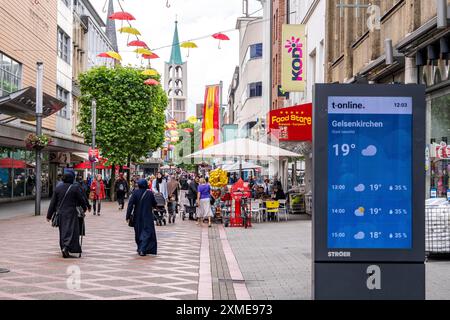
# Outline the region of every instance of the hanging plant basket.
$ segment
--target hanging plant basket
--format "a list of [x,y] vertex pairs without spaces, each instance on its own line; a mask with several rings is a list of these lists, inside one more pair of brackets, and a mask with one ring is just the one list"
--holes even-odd
[[38,135],[31,133],[33,134],[29,134],[25,140],[25,144],[27,149],[30,150],[41,150],[50,145],[53,141],[50,137],[46,135],[42,135],[38,136]]

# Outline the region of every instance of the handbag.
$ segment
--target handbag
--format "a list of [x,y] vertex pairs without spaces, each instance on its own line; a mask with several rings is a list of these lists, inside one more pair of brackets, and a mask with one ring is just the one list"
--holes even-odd
[[[135,219],[134,214],[135,216],[134,212],[136,208],[136,205],[135,207],[132,213],[131,213],[128,225],[130,227],[134,227],[135,225]],[[140,199],[139,203],[139,207],[141,203],[146,194],[147,194],[148,190],[146,190]]]
[[59,227],[60,223],[60,210],[65,200],[68,193],[72,187],[72,185],[71,185],[66,192],[57,210],[53,215],[51,220],[52,224],[52,227]]

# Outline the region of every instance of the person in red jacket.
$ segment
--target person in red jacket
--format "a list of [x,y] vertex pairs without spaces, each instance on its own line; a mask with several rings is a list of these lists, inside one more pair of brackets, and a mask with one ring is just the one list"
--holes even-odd
[[98,212],[99,217],[100,216],[101,206],[101,201],[105,199],[106,198],[105,187],[104,183],[100,174],[98,174],[96,180],[94,180],[91,184],[91,189],[90,187],[91,192],[90,197],[93,202],[93,213],[95,216]]

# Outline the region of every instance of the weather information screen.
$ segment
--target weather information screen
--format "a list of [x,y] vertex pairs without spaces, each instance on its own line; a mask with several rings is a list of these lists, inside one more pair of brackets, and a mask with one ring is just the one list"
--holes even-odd
[[329,172],[328,189],[328,248],[333,249],[412,249],[412,98],[384,97],[328,97],[328,168]]

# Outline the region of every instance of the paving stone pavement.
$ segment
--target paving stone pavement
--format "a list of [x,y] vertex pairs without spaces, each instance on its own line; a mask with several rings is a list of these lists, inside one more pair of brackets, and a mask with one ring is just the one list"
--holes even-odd
[[[53,229],[45,220],[44,216],[38,217],[22,216],[0,220],[0,267],[11,269],[10,273],[0,275],[0,299],[23,299],[27,300],[42,299],[54,300],[59,299],[143,299],[196,300],[198,291],[201,230],[191,222],[179,220],[176,224],[157,228],[158,244],[158,257],[139,257],[136,253],[133,229],[128,227],[124,220],[124,212],[118,212],[116,204],[105,202],[100,217],[88,215],[86,223],[87,233],[83,246],[84,253],[82,259],[62,259],[59,250],[57,229]],[[78,287],[78,273],[81,280]],[[43,213],[48,208],[43,206]]]
[[[265,300],[311,300],[311,221],[304,216],[291,216],[289,222],[282,222],[254,224],[252,229],[247,230],[240,228],[226,228],[227,237],[245,280],[248,291],[252,299]],[[429,260],[426,265],[426,294],[428,300],[450,300],[450,259],[445,260]]]

